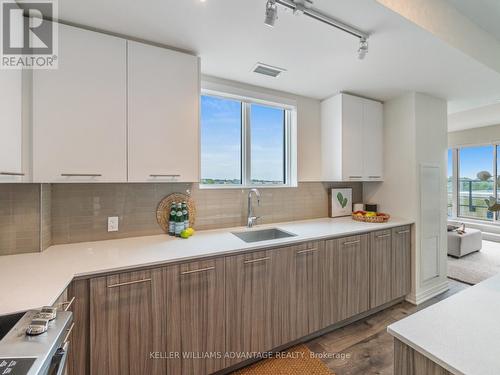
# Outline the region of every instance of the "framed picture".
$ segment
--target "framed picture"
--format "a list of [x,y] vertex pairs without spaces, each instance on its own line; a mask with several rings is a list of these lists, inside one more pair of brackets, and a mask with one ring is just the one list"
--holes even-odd
[[334,217],[349,216],[352,214],[352,188],[333,188],[330,192],[330,217]]

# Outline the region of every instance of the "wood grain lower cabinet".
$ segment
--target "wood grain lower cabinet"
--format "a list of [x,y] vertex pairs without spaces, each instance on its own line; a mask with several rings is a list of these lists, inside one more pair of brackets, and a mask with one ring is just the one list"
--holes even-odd
[[392,278],[393,276],[391,299],[395,299],[407,295],[411,290],[411,227],[409,226],[392,229]]
[[370,233],[370,308],[380,306],[392,300],[392,288],[394,276],[392,270],[392,231],[390,230],[379,231]]
[[163,309],[161,298],[157,300],[158,289],[163,289],[161,275],[161,270],[146,270],[90,279],[90,375],[119,375],[164,374],[164,361],[150,360],[150,353],[166,347],[162,342],[164,338],[157,316],[164,315],[154,309]]
[[369,248],[369,235],[355,236],[325,241],[325,259],[324,266],[322,270],[323,287],[323,301],[325,302],[322,308],[322,325],[325,327],[356,315],[368,310],[369,306],[369,273],[370,269]]
[[[226,349],[234,353],[266,351],[272,349],[279,339],[275,337],[276,333],[273,329],[274,324],[279,322],[275,321],[279,316],[276,301],[273,297],[273,275],[275,271],[278,253],[274,251],[264,251],[229,257],[225,258],[226,278]],[[226,365],[232,365],[242,361],[246,358],[229,358]]]
[[[311,242],[303,244],[230,257],[226,257],[226,351],[237,353],[268,351],[320,329],[320,305],[321,301],[320,286],[320,270],[324,248],[324,242]],[[231,365],[242,361],[246,358],[237,357],[230,359],[226,365]]]
[[[214,260],[207,260],[166,267],[167,279],[165,286],[167,293],[166,315],[167,321],[167,334],[174,337],[168,351],[180,352],[180,370],[166,372],[170,374],[203,375],[212,373],[225,367],[225,356],[217,357],[225,352],[225,319],[224,258],[219,258]],[[206,358],[207,354],[214,357]]]
[[286,338],[291,341],[310,334],[323,328],[321,320],[322,300],[321,295],[323,286],[321,276],[321,271],[325,265],[324,241],[318,242],[311,242],[300,245],[294,246],[282,256],[290,258],[287,263],[291,264],[291,269],[284,276],[290,279],[284,284],[282,289],[289,292],[288,302],[290,310],[292,314],[291,321],[290,334]]
[[89,280],[74,280],[68,288],[67,296],[70,302],[74,298],[72,305],[68,309],[73,312],[73,320],[74,326],[71,338],[70,349],[68,355],[68,375],[86,375],[90,374],[90,344],[89,340],[90,324],[90,315]]

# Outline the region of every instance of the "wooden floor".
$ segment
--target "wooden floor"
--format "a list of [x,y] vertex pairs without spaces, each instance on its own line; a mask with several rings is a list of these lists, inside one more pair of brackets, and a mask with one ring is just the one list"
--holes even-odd
[[386,331],[386,327],[394,322],[463,290],[470,286],[450,279],[450,290],[422,304],[417,307],[407,302],[403,302],[388,309],[380,312],[367,318],[315,339],[306,344],[312,352],[331,357],[322,359],[332,372],[338,375],[363,375],[374,374],[393,375],[393,338]]

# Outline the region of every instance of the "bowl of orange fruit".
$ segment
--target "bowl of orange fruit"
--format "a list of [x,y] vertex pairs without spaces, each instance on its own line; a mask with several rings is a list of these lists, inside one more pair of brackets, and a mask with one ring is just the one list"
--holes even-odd
[[389,221],[390,217],[390,215],[385,213],[381,213],[370,211],[356,211],[352,213],[352,219],[356,221],[374,223],[384,223]]

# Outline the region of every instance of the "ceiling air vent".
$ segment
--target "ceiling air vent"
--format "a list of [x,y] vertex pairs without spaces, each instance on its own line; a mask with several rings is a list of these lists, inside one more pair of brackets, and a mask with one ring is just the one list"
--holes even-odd
[[271,77],[275,78],[279,76],[281,73],[286,71],[286,69],[284,69],[276,67],[261,63],[257,63],[253,69],[253,72]]

